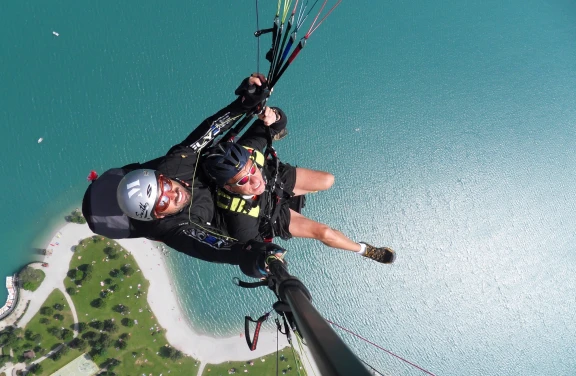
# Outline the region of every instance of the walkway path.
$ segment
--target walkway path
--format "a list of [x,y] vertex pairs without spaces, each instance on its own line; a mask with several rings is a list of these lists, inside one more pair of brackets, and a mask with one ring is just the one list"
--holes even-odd
[[[43,269],[46,275],[45,280],[37,290],[33,292],[22,290],[21,300],[31,300],[30,305],[26,313],[19,322],[19,326],[24,327],[39,310],[46,299],[55,287],[61,290],[64,294],[73,312],[76,312],[73,308],[73,304],[69,296],[65,291],[64,280],[66,277],[71,259],[73,255],[75,245],[81,240],[94,235],[87,226],[72,224],[66,226],[78,226],[74,231],[75,242],[62,242],[62,244],[51,247],[53,254],[45,256],[44,262],[49,263],[49,267]],[[50,243],[54,244],[59,241],[58,234],[56,234]],[[73,317],[77,322],[77,316]]]
[[205,361],[204,363],[203,361],[200,365],[197,375],[198,376],[202,376],[203,371],[206,365]]
[[[36,291],[32,292],[21,289],[20,301],[17,307],[10,317],[4,320],[0,324],[0,330],[9,325],[12,325],[16,319],[20,316],[27,302],[31,302],[26,312],[18,324],[19,327],[25,327],[30,320],[34,317],[55,287],[63,293],[67,301],[73,316],[74,322],[74,338],[78,337],[78,318],[76,310],[72,300],[65,288],[64,282],[74,250],[74,246],[81,240],[93,235],[88,226],[84,226],[69,224],[69,226],[78,226],[75,232],[77,239],[74,244],[69,243],[50,247],[53,251],[51,255],[45,256],[44,261],[49,263],[50,267],[42,268],[46,275],[44,281]],[[11,366],[6,366],[3,371],[7,374],[15,374],[16,369],[24,369],[23,363],[18,363]],[[44,356],[29,364],[39,363],[61,348],[61,346],[49,352]],[[50,243],[54,244],[59,241],[58,234],[56,234]]]

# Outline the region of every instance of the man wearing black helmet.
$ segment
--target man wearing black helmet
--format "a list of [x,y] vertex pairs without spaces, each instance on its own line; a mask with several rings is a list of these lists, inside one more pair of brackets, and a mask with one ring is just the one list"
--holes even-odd
[[108,170],[90,184],[83,198],[82,211],[92,231],[98,234],[112,238],[133,238],[142,237],[163,242],[170,247],[193,257],[212,262],[239,265],[245,274],[255,277],[262,277],[263,261],[268,254],[284,252],[280,246],[252,241],[240,242],[229,236],[221,222],[213,200],[213,185],[201,170],[197,168],[201,150],[234,124],[235,120],[264,100],[270,94],[263,90],[258,90],[265,78],[257,73],[243,81],[236,91],[238,98],[220,111],[206,119],[181,142],[175,145],[163,156],[144,163],[136,163]]
[[353,241],[340,232],[325,224],[311,220],[290,207],[294,200],[308,193],[329,189],[334,184],[334,176],[330,173],[292,166],[279,161],[274,152],[267,158],[262,154],[266,147],[271,147],[271,140],[286,130],[287,116],[281,109],[266,107],[258,119],[236,143],[221,143],[208,149],[203,156],[202,166],[218,187],[216,198],[218,209],[224,216],[227,230],[230,236],[242,242],[252,239],[260,241],[277,237],[284,239],[295,237],[316,239],[331,247],[355,252],[361,255],[382,263],[392,263],[395,258],[395,252],[386,247],[377,248],[366,243]]
[[[284,252],[280,246],[260,242],[262,235],[254,232],[259,226],[247,228],[245,234],[242,227],[234,227],[235,219],[229,217],[225,211],[216,210],[214,185],[199,166],[200,157],[216,137],[224,132],[243,114],[265,100],[269,94],[263,89],[265,81],[263,75],[255,74],[243,81],[236,91],[239,97],[223,109],[205,120],[181,142],[173,146],[166,155],[144,163],[136,163],[107,171],[90,185],[84,197],[82,211],[93,232],[112,238],[128,238],[143,237],[162,242],[174,249],[196,258],[212,262],[240,265],[244,273],[256,277],[262,276],[262,261],[265,255]],[[304,232],[304,228],[310,220],[295,213],[288,212],[287,206],[281,201],[276,207],[283,215],[277,219],[285,225],[270,228],[269,235],[287,238],[291,236],[313,237],[339,248],[363,252],[366,256],[381,262],[393,262],[394,255],[391,250],[355,243],[326,226],[313,233]],[[286,186],[288,195],[301,195],[311,191],[328,189],[334,180],[331,174],[302,169],[297,170],[281,163],[276,176],[282,178],[277,182],[290,182],[290,175],[294,184]],[[259,149],[269,130],[271,138],[285,132],[286,116],[278,109],[266,108],[260,117],[241,139],[244,145]],[[218,198],[229,188],[230,197],[245,192],[241,186],[246,177],[250,182],[252,168],[244,162],[220,187]],[[256,190],[249,192],[264,197],[265,185],[251,186]],[[334,235],[339,243],[330,242]],[[302,225],[288,227],[290,222]],[[260,174],[259,167],[254,175]],[[207,154],[206,160],[213,158]],[[235,236],[228,233],[232,229]]]

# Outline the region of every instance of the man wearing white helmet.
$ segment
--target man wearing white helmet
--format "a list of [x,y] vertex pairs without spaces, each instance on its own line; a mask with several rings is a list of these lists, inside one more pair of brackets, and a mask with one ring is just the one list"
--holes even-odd
[[[88,188],[83,203],[83,213],[94,232],[113,238],[142,237],[163,242],[175,250],[206,261],[239,265],[246,274],[258,277],[262,275],[261,270],[254,269],[255,259],[268,252],[283,251],[279,246],[259,242],[277,236],[287,239],[293,236],[317,239],[332,247],[353,251],[379,262],[394,263],[395,253],[387,247],[377,248],[365,243],[354,242],[338,231],[303,216],[289,208],[294,197],[313,191],[329,189],[333,182],[333,175],[324,172],[297,168],[281,163],[273,165],[272,159],[265,161],[261,151],[267,143],[271,146],[271,140],[286,133],[287,117],[279,108],[265,107],[257,120],[237,143],[220,143],[217,147],[209,148],[215,137],[230,127],[239,116],[261,103],[268,95],[262,88],[266,82],[263,76],[256,74],[244,80],[236,92],[239,98],[203,122],[184,140],[171,148],[165,156],[141,164],[137,163],[107,171]],[[233,209],[225,202],[241,204]]]
[[262,262],[264,254],[284,252],[279,246],[257,242],[239,242],[228,235],[215,208],[211,188],[212,183],[197,166],[201,150],[234,124],[236,119],[265,100],[269,94],[265,89],[263,75],[255,74],[243,81],[236,91],[238,98],[220,111],[205,120],[181,142],[175,145],[162,157],[143,163],[135,163],[119,168],[110,169],[92,182],[84,196],[82,211],[93,232],[112,238],[131,238],[142,237],[162,242],[174,249],[196,258],[212,262],[240,265],[244,273],[256,277],[262,276]]

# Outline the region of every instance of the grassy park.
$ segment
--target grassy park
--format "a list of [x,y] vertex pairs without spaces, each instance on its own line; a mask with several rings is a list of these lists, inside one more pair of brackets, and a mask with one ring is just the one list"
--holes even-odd
[[[24,329],[9,327],[0,334],[0,342],[3,356],[9,356],[12,349],[13,362],[24,362],[28,364],[40,358],[63,343],[71,340],[73,335],[72,328],[74,322],[70,308],[67,306],[65,296],[58,290],[54,290],[45,301],[39,312],[35,315]],[[50,374],[72,359],[80,354],[80,352],[64,348],[54,360],[48,360],[42,363],[42,370],[36,374]],[[26,352],[29,357],[24,357]],[[5,361],[10,360],[5,357]]]
[[[50,356],[38,364],[31,374],[40,375],[50,375],[86,352],[100,369],[99,375],[105,376],[176,375],[197,375],[200,363],[171,347],[147,303],[147,294],[149,285],[131,254],[110,239],[95,236],[83,240],[76,246],[64,283],[67,292],[72,298],[78,318],[78,336],[73,339],[74,321],[72,312],[63,293],[57,288],[51,293],[38,312],[24,328],[9,327],[0,333],[1,359],[3,363],[9,361],[30,363],[44,356]],[[249,361],[206,364],[202,375],[227,375],[233,373],[245,373],[262,376],[276,374],[277,369],[280,374],[306,374],[295,361],[295,356],[290,348],[282,349],[277,358],[276,353]]]
[[[202,376],[223,376],[233,374],[243,375],[243,374],[260,376],[279,375],[306,375],[305,371],[301,365],[301,361],[297,354],[292,352],[289,347],[279,351],[278,356],[277,353],[270,354],[266,356],[247,361],[233,361],[216,364],[206,364]],[[294,360],[296,355],[298,363]]]
[[[34,345],[33,349],[35,357],[26,361],[28,363],[46,355],[49,351],[58,347],[62,344],[72,340],[74,323],[72,313],[63,294],[60,290],[55,289],[46,300],[39,311],[24,328],[25,338],[39,339]],[[67,363],[81,354],[79,350],[72,349],[67,346],[63,346],[56,354],[53,354],[51,358],[41,362],[41,372],[36,373],[49,375],[60,368]]]
[[146,296],[149,285],[132,256],[115,242],[95,235],[80,242],[75,251],[65,282],[66,290],[72,297],[80,323],[80,336],[70,343],[70,347],[88,352],[96,364],[117,375],[135,376],[144,374],[185,375],[197,373],[198,362],[169,346],[164,334],[148,305]]

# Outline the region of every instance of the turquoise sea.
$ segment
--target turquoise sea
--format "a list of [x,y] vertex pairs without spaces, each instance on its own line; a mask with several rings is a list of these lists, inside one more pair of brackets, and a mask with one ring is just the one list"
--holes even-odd
[[[278,85],[269,103],[282,107],[289,115],[290,136],[277,145],[282,159],[293,164],[333,172],[337,180],[332,190],[311,196],[303,214],[329,224],[356,239],[393,247],[399,255],[395,265],[380,265],[308,240],[285,241],[291,272],[303,280],[312,292],[314,304],[326,317],[438,375],[576,375],[576,3],[566,0],[402,1],[346,0],[314,34]],[[3,215],[0,219],[1,252],[0,275],[9,275],[34,256],[33,248],[43,248],[62,222],[63,216],[80,205],[88,173],[156,157],[187,135],[200,121],[233,99],[233,90],[243,77],[256,70],[255,7],[253,1],[80,1],[21,1],[3,2],[0,12],[0,137]],[[172,252],[167,259],[175,274],[180,297],[195,329],[217,336],[241,333],[244,314],[258,316],[270,309],[274,297],[268,290],[242,291],[230,283],[237,269],[203,263]],[[387,375],[418,375],[422,372],[344,333],[354,352]],[[260,27],[270,27],[276,1],[260,1]],[[270,39],[262,37],[262,55]],[[7,293],[0,289],[0,301]]]

